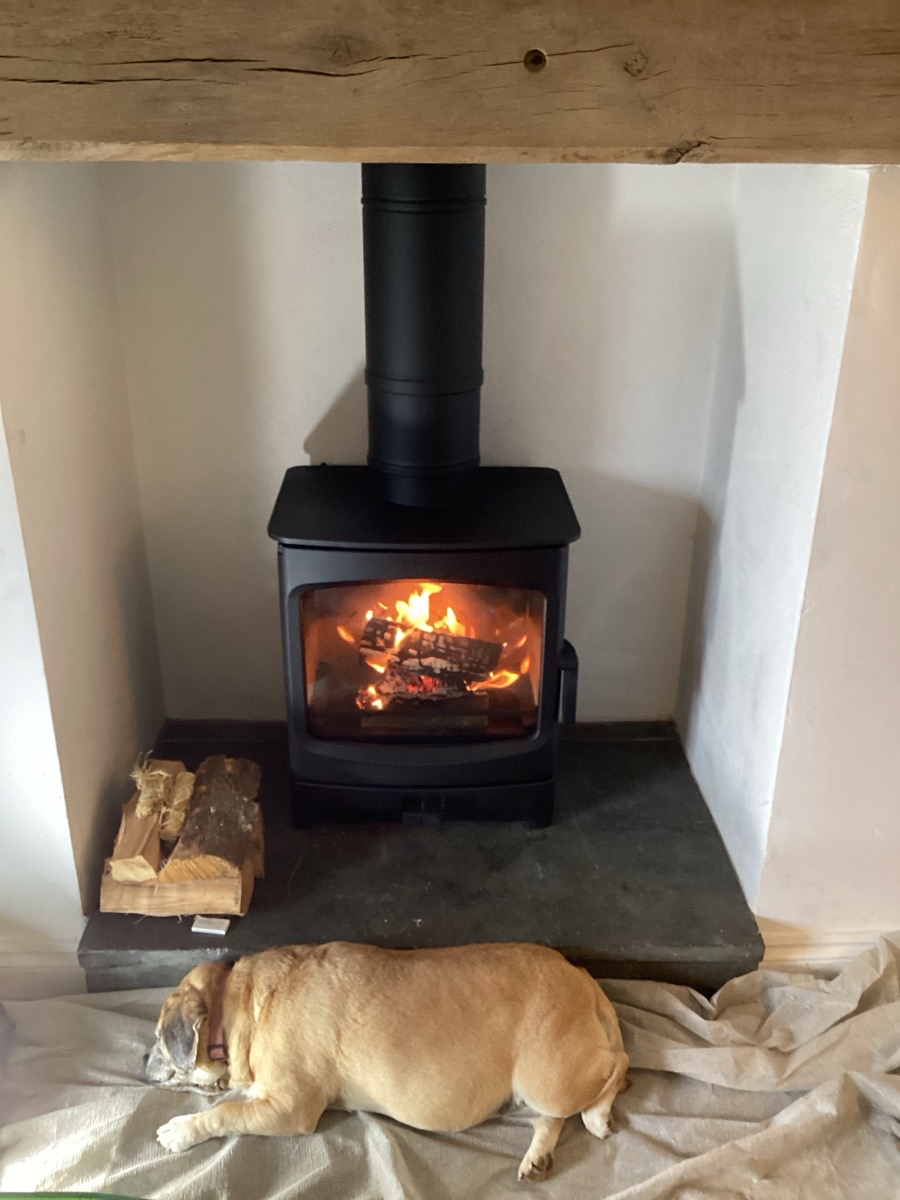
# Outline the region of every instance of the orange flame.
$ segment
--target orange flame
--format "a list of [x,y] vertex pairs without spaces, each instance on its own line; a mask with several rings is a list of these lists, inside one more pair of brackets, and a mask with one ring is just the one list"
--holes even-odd
[[423,582],[407,601],[400,600],[395,603],[397,617],[401,624],[429,632],[433,631],[433,626],[430,622],[430,597],[442,590],[441,586],[433,583]]
[[[431,597],[443,591],[442,585],[423,581],[407,600],[398,600],[395,605],[395,620],[400,627],[395,634],[395,647],[399,646],[404,639],[414,630],[429,632],[438,631],[445,631],[457,636],[465,636],[467,631],[464,623],[460,620],[452,607],[448,605],[443,616],[435,617],[431,611]],[[379,607],[387,610],[387,606],[379,601]],[[367,620],[371,619],[371,614],[367,614]]]
[[520,674],[507,670],[502,670],[490,674],[488,678],[484,680],[472,682],[467,685],[470,692],[475,692],[497,688],[505,688],[510,686],[520,678]]
[[445,616],[442,620],[436,622],[436,629],[444,629],[455,636],[466,636],[466,627],[457,617],[453,608],[448,605]]
[[[400,646],[405,638],[417,629],[428,632],[446,631],[456,636],[465,636],[468,630],[449,604],[443,616],[434,617],[431,612],[431,597],[442,591],[442,585],[431,582],[423,581],[407,600],[398,600],[395,605],[395,614],[391,619],[398,625],[394,632],[394,649]],[[366,656],[366,664],[381,675],[385,672],[389,659],[389,654],[379,655],[368,652]],[[340,637],[350,645],[357,645],[358,639],[343,625],[337,625],[336,630]],[[389,606],[379,599],[374,607],[387,615],[390,611]],[[376,610],[370,609],[364,614],[367,623],[373,619]]]

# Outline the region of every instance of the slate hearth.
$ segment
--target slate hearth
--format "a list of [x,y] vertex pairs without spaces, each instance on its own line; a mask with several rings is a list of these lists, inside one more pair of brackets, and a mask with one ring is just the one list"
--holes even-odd
[[399,947],[430,946],[476,941],[529,940],[555,946],[599,977],[651,978],[711,989],[757,966],[764,947],[719,835],[692,778],[678,739],[670,726],[580,726],[562,733],[554,824],[542,830],[513,823],[449,823],[438,827],[374,824],[291,828],[287,738],[283,726],[235,722],[169,722],[156,746],[157,756],[182,759],[193,769],[207,754],[224,753],[256,759],[263,768],[262,801],[266,823],[267,878],[258,882],[249,914],[235,920],[224,939],[191,934],[189,918],[150,918],[94,913],[89,920],[77,954],[91,991],[174,984],[198,961],[253,953],[273,945],[341,939]]

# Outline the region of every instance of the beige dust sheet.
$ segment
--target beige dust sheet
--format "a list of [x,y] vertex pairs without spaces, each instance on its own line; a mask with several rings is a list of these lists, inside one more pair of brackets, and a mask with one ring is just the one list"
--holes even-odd
[[376,1116],[328,1112],[314,1136],[283,1139],[244,1137],[213,1141],[174,1156],[157,1145],[154,1130],[171,1116],[209,1104],[203,1096],[154,1089],[140,1082],[138,1071],[164,991],[154,990],[7,1004],[17,1030],[0,1088],[0,1191],[102,1191],[146,1198],[314,1198],[318,1200],[438,1200],[524,1196],[616,1200],[742,1200],[746,1198],[900,1200],[900,934],[857,956],[834,981],[764,969],[729,983],[710,1001],[684,988],[628,980],[605,984],[619,1013],[632,1063],[632,1087],[616,1101],[613,1136],[600,1143],[572,1118],[559,1141],[553,1174],[540,1184],[518,1183],[515,1169],[530,1139],[526,1113],[510,1112],[461,1134],[424,1134]]

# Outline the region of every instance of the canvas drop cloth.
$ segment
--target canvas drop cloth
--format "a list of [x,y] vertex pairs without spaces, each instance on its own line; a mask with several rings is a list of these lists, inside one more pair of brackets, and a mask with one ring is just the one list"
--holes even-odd
[[730,982],[711,1002],[685,988],[633,981],[606,984],[620,1016],[632,1064],[632,1087],[616,1101],[613,1136],[599,1143],[574,1118],[567,1123],[556,1152],[554,1173],[542,1184],[517,1183],[515,1171],[531,1136],[525,1113],[507,1113],[463,1134],[421,1134],[378,1116],[326,1113],[315,1136],[284,1139],[228,1138],[173,1156],[157,1146],[154,1130],[171,1116],[209,1104],[203,1096],[154,1089],[139,1081],[138,1071],[163,994],[161,990],[7,1004],[17,1030],[0,1092],[0,1191],[104,1191],[148,1198],[314,1198],[318,1200],[444,1200],[451,1197],[589,1197],[598,1200],[742,1200],[746,1198],[900,1200],[900,940],[897,934],[859,956],[833,981],[763,970]]

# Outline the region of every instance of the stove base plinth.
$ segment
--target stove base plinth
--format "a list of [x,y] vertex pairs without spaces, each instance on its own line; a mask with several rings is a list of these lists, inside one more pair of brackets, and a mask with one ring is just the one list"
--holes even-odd
[[448,821],[470,820],[485,821],[519,821],[532,828],[543,828],[550,824],[553,817],[555,785],[553,780],[489,786],[414,788],[332,785],[291,778],[291,791],[293,821],[296,828],[309,828],[318,824],[364,821],[394,821],[417,825],[436,825]]

